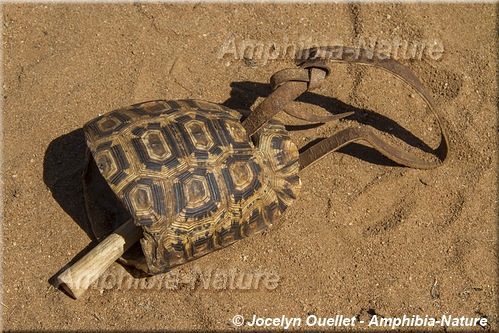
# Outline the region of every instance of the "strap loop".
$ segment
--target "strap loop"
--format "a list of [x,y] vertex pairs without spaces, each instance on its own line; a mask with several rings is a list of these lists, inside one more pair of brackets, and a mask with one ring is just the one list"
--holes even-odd
[[310,68],[292,68],[284,69],[275,73],[270,80],[270,84],[273,91],[269,97],[265,100],[244,120],[242,124],[249,136],[253,135],[264,125],[281,110],[283,110],[292,116],[311,122],[326,122],[342,118],[349,115],[344,114],[322,117],[306,114],[308,113],[284,107],[290,102],[296,99],[304,92],[318,87],[327,76],[330,69],[325,70],[310,66]]
[[309,82],[310,76],[307,69],[300,68],[287,68],[289,69],[284,69],[277,72],[270,78],[270,86],[273,91],[283,84],[290,81]]

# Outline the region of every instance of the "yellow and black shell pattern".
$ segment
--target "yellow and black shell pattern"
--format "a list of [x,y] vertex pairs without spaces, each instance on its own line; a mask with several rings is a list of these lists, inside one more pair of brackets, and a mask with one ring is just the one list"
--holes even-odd
[[142,103],[119,109],[98,117],[87,123],[83,128],[89,149],[100,172],[114,193],[138,226],[143,227],[144,235],[140,242],[150,274],[156,274],[224,247],[242,238],[250,236],[270,226],[297,197],[301,184],[299,177],[298,152],[283,124],[275,120],[270,121],[255,136],[256,148],[240,123],[241,113],[224,106],[199,100],[180,100],[172,101],[156,100]]

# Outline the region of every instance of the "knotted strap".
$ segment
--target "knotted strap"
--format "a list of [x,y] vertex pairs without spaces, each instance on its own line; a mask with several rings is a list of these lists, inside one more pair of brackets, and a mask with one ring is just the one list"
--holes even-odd
[[371,130],[367,128],[348,128],[320,141],[301,154],[299,160],[301,168],[305,168],[327,154],[355,141],[363,140],[368,142],[375,149],[390,159],[399,164],[410,167],[424,169],[433,168],[442,164],[448,155],[448,139],[441,122],[442,115],[435,107],[433,99],[416,76],[400,63],[375,52],[362,49],[343,47],[339,57],[333,57],[329,54],[316,57],[311,57],[298,68],[285,69],[274,74],[271,79],[271,84],[273,91],[269,97],[265,100],[242,122],[249,135],[253,135],[269,120],[282,110],[300,119],[317,122],[325,122],[345,117],[352,113],[346,113],[326,117],[312,116],[297,110],[290,109],[285,105],[300,96],[303,92],[319,87],[330,72],[330,63],[353,63],[372,66],[381,68],[398,77],[411,86],[426,102],[435,116],[441,132],[441,140],[439,146],[431,152],[439,159],[435,161],[426,161],[411,153],[402,150],[385,142]]

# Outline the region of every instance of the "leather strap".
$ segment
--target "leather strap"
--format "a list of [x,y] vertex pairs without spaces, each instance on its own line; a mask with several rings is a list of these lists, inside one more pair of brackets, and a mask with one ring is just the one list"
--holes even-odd
[[436,167],[442,164],[443,160],[433,161],[426,161],[410,153],[400,149],[387,143],[377,136],[368,128],[355,128],[351,127],[340,131],[325,139],[315,144],[304,152],[300,154],[299,159],[300,169],[303,169],[328,154],[352,142],[364,140],[368,142],[372,147],[385,156],[398,164],[414,168],[423,169],[428,169]]
[[301,154],[299,160],[301,168],[305,168],[329,153],[338,149],[352,142],[362,140],[367,141],[371,146],[390,159],[399,164],[410,167],[424,169],[437,167],[445,161],[448,153],[448,138],[441,122],[442,115],[435,107],[434,101],[417,77],[404,66],[395,60],[387,58],[380,54],[368,50],[343,47],[340,56],[324,55],[306,60],[299,68],[285,69],[274,74],[271,79],[271,85],[274,90],[269,97],[260,104],[243,122],[248,134],[253,135],[269,120],[282,110],[298,118],[316,122],[325,122],[345,117],[348,113],[326,117],[308,115],[301,111],[291,109],[285,105],[294,100],[304,92],[319,87],[330,72],[330,63],[353,63],[377,67],[385,70],[401,79],[412,87],[426,102],[435,116],[441,131],[441,141],[438,147],[431,152],[439,159],[435,161],[426,161],[411,153],[402,150],[385,142],[371,130],[367,128],[349,128],[338,132],[314,145]]
[[300,68],[289,68],[276,72],[271,78],[270,82],[273,92],[241,123],[250,137],[253,135],[280,111],[282,110],[294,117],[311,122],[325,123],[326,122],[343,118],[352,114],[352,112],[329,116],[323,116],[309,115],[304,111],[290,108],[288,103],[293,101],[306,91],[318,87],[324,80],[330,71],[313,67],[309,69],[302,67]]
[[339,114],[328,116],[312,115],[308,114],[302,109],[293,108],[290,104],[284,106],[283,111],[292,116],[299,119],[315,123],[326,123],[334,120],[338,120],[350,116],[356,112],[347,112]]
[[307,90],[308,86],[308,83],[303,81],[292,81],[290,80],[277,87],[265,100],[261,102],[258,106],[242,123],[243,126],[249,136],[253,135],[280,111],[281,111],[286,104],[294,100]]

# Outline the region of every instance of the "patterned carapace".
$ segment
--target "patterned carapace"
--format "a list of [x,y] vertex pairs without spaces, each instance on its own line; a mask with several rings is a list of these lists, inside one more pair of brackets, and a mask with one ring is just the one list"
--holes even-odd
[[268,227],[296,198],[301,185],[298,175],[298,151],[282,124],[273,120],[260,129],[256,136],[258,147],[254,146],[240,122],[241,114],[223,106],[207,102],[190,100],[164,101],[160,100],[138,104],[110,112],[87,123],[84,128],[87,142],[98,168],[113,191],[137,224],[143,227],[145,237],[140,241],[150,273],[158,273],[228,245],[239,239],[249,236]]

